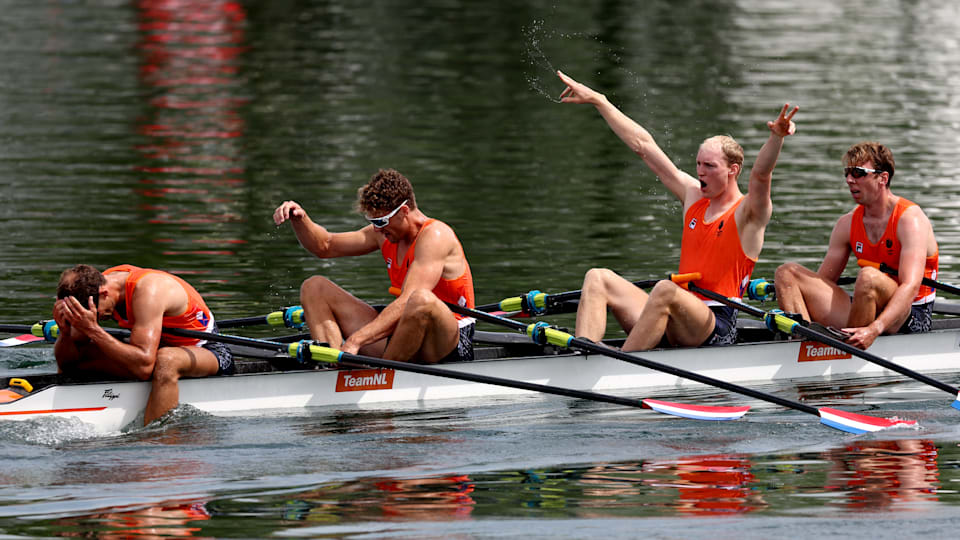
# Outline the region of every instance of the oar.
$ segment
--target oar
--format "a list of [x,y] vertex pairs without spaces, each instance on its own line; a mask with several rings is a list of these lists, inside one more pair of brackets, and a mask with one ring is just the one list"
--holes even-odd
[[825,407],[817,408],[700,374],[650,360],[583,339],[549,326],[543,322],[526,324],[474,309],[467,308],[453,304],[447,304],[452,311],[487,322],[509,327],[522,332],[532,337],[534,341],[541,344],[548,343],[562,347],[576,349],[621,360],[650,369],[663,372],[779,405],[819,417],[822,423],[839,430],[857,434],[876,431],[889,427],[915,425],[916,421],[879,418]]
[[[217,321],[217,328],[227,328],[249,326],[265,324],[273,326],[284,326],[294,328],[301,328],[305,322],[302,306],[291,306],[265,315]],[[9,347],[41,342],[45,340],[50,341],[56,341],[56,325],[48,326],[53,321],[45,321],[32,325],[0,324],[0,332],[30,332],[17,336],[0,340],[0,347]]]
[[462,372],[431,366],[401,362],[347,353],[306,340],[290,343],[282,343],[259,339],[179,329],[166,329],[164,331],[175,335],[281,352],[303,361],[309,360],[353,366],[367,366],[405,371],[441,377],[493,385],[627,406],[652,409],[665,414],[703,420],[730,420],[742,417],[750,407],[732,407],[698,406],[651,399],[633,399],[616,396],[497,377]]
[[796,335],[820,342],[885,368],[896,372],[952,394],[955,398],[951,406],[960,410],[960,389],[904,367],[876,355],[852,346],[845,342],[809,327],[780,313],[765,311],[740,301],[731,299],[713,291],[688,283],[688,289],[733,308],[740,310],[765,321],[768,327],[775,327],[784,333]]
[[274,312],[264,315],[242,318],[228,319],[217,322],[217,328],[229,328],[267,324],[271,326],[284,326],[296,328],[300,328],[305,322],[303,315],[303,308],[300,306],[290,306]]
[[[522,296],[510,297],[495,303],[482,305],[475,308],[480,311],[489,312],[499,310],[505,312],[518,312],[540,315],[563,312],[562,305],[569,301],[579,299],[583,289],[551,294],[545,293],[538,290],[532,290]],[[672,274],[668,276],[670,280],[680,284],[701,278],[699,273],[690,273],[688,274]],[[632,282],[638,288],[650,288],[663,278]]]

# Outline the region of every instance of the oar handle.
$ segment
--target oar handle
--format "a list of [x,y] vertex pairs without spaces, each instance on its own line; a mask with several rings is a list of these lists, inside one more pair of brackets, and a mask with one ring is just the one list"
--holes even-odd
[[297,305],[286,307],[280,310],[272,312],[266,315],[217,321],[218,328],[230,328],[266,324],[272,326],[285,326],[293,328],[301,328],[305,322],[303,307]]

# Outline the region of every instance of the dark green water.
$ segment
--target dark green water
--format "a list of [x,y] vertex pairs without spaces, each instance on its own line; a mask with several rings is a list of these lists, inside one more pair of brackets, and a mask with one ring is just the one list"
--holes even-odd
[[[650,130],[678,166],[692,172],[699,141],[719,132],[738,138],[751,164],[781,104],[799,104],[798,133],[787,140],[774,180],[774,215],[755,277],[768,276],[786,259],[817,265],[835,218],[853,205],[840,173],[840,156],[854,142],[874,138],[892,147],[898,164],[893,190],[923,205],[940,240],[940,279],[960,283],[957,157],[960,129],[960,7],[934,1],[824,2],[704,1],[483,3],[446,0],[376,2],[169,0],[71,2],[11,0],[0,21],[0,226],[7,244],[0,254],[0,322],[29,323],[48,317],[59,272],[81,261],[103,267],[125,262],[177,271],[203,292],[219,319],[255,315],[297,302],[299,283],[320,272],[372,303],[388,301],[386,272],[378,255],[325,262],[306,256],[287,227],[273,227],[271,213],[282,200],[295,199],[332,231],[350,230],[365,224],[351,209],[356,190],[379,168],[396,167],[413,181],[422,210],[456,228],[473,268],[478,302],[489,302],[535,289],[554,291],[578,289],[586,269],[608,266],[634,280],[673,272],[679,257],[680,206],[589,107],[558,104],[557,68],[598,89]],[[675,496],[678,460],[722,453],[743,482],[732,488],[757,538],[790,532],[798,515],[816,530],[858,532],[844,521],[864,510],[918,510],[944,524],[955,518],[955,433],[946,411],[931,438],[864,453],[908,462],[901,467],[923,478],[906,496],[848,506],[859,496],[856,467],[861,451],[815,425],[800,434],[762,422],[705,430],[669,422],[676,449],[655,430],[612,423],[602,407],[572,419],[556,411],[572,404],[548,399],[529,407],[507,404],[401,416],[401,438],[349,427],[353,423],[391,424],[395,417],[306,415],[292,419],[242,419],[229,423],[187,413],[167,427],[91,441],[62,426],[40,426],[36,438],[11,428],[2,438],[4,460],[19,474],[0,477],[0,528],[9,535],[44,536],[84,532],[105,537],[118,526],[105,514],[139,515],[170,507],[160,520],[176,530],[177,507],[199,502],[215,515],[190,533],[202,536],[405,536],[596,536],[635,537],[637,517],[659,537],[679,537],[677,519],[687,515]],[[411,497],[435,514],[385,514],[393,502],[377,482],[420,480]],[[48,349],[28,349],[0,355],[0,370],[51,367]],[[896,406],[921,414],[941,398],[923,394]],[[685,519],[684,530],[735,536],[744,526],[711,530]],[[878,539],[900,527],[877,519],[866,529]],[[769,413],[769,424],[793,425],[795,417]],[[932,451],[942,476],[926,474]],[[917,514],[902,511],[894,522],[906,526]],[[260,441],[261,431],[276,437],[276,447]],[[336,521],[340,529],[302,528]],[[372,455],[370,463],[343,457]],[[522,419],[530,410],[542,423]]]

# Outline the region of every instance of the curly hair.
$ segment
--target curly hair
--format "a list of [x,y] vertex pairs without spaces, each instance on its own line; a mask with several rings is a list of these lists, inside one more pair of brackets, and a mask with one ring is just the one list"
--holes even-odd
[[408,179],[394,169],[381,169],[373,175],[368,183],[358,189],[358,198],[355,206],[357,211],[363,214],[392,210],[407,200],[407,204],[412,211],[417,207],[412,185]]
[[72,295],[86,308],[88,304],[87,299],[92,297],[96,306],[99,306],[99,288],[105,284],[106,280],[102,273],[92,266],[84,264],[79,264],[74,267],[63,271],[58,282],[57,293],[57,298],[62,299]]
[[888,173],[887,187],[889,187],[894,175],[895,167],[895,163],[892,151],[887,147],[881,143],[870,141],[864,141],[853,145],[847,151],[843,157],[843,163],[845,167],[862,165],[868,161],[873,163],[873,168]]

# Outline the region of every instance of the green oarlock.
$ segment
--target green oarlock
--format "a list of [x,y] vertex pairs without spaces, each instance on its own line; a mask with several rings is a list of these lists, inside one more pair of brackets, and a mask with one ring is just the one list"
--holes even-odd
[[799,322],[780,314],[774,314],[774,320],[776,325],[779,330],[787,334],[793,334],[793,330]]
[[552,328],[546,328],[545,333],[548,343],[563,347],[569,347],[570,342],[574,339],[574,336],[568,333]]
[[334,348],[317,345],[310,345],[310,351],[312,359],[315,361],[330,363],[338,363],[344,352]]
[[268,314],[266,318],[267,323],[271,326],[282,326],[285,324],[283,311],[276,311]]

